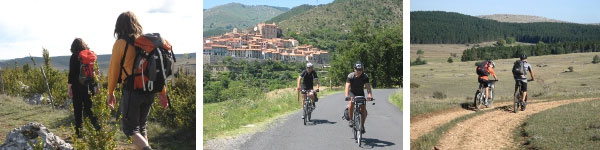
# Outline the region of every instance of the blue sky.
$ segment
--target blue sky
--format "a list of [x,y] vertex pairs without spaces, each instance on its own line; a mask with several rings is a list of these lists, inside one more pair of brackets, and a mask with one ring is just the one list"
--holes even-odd
[[314,5],[331,3],[334,0],[205,0],[203,3],[203,8],[206,9],[212,8],[212,7],[229,3],[234,2],[243,4],[248,5],[265,5],[283,7],[291,8],[304,4]]
[[475,16],[479,15],[502,14],[515,14],[540,16],[548,18],[577,23],[600,23],[600,1],[596,0],[558,0],[554,1],[542,0],[450,0],[412,0],[410,7],[411,11],[424,10],[434,10],[454,12]]
[[49,49],[50,56],[61,56],[70,55],[70,46],[75,37],[80,37],[98,54],[110,54],[115,40],[113,34],[116,21],[119,14],[125,11],[133,11],[143,27],[145,33],[158,32],[173,45],[175,53],[189,53],[200,51],[202,45],[197,42],[203,40],[198,36],[202,29],[201,18],[200,1],[160,0],[132,0],[128,1],[114,0],[95,1],[65,0],[42,1],[36,0],[19,0],[17,1],[8,1],[0,5],[0,38],[0,60],[26,57],[30,55],[35,56],[42,56],[42,47]]

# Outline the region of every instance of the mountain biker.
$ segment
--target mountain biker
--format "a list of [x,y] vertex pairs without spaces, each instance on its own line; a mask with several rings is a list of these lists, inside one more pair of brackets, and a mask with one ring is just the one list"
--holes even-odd
[[[302,92],[302,106],[304,106],[305,101],[307,92],[308,92],[313,89],[313,79],[316,84],[316,91],[320,90],[319,89],[319,86],[318,77],[315,71],[313,71],[313,64],[309,62],[306,65],[306,70],[303,70],[297,80],[297,90]],[[318,98],[315,92],[310,92],[309,95],[314,102],[318,102]],[[303,120],[305,116],[303,114],[302,118]]]
[[[348,117],[346,118],[349,122],[349,126],[352,127],[352,123],[350,118],[354,117],[353,116],[354,106],[353,100],[354,96],[365,96],[364,91],[364,86],[366,86],[368,95],[366,100],[371,101],[372,99],[372,91],[371,87],[369,83],[369,79],[367,75],[363,73],[364,68],[363,64],[359,61],[354,64],[354,71],[349,74],[346,81],[345,89],[345,93],[346,99],[350,99],[348,107]],[[361,113],[363,117],[362,122],[362,133],[365,133],[364,126],[367,117],[367,113],[366,106],[362,105],[360,108]]]
[[531,75],[531,81],[534,81],[534,73],[531,66],[528,62],[527,59],[527,55],[524,54],[520,56],[520,61],[523,61],[524,70],[525,74],[521,75],[514,75],[515,83],[515,92],[517,92],[517,87],[519,84],[520,83],[521,90],[523,91],[522,97],[522,101],[523,103],[521,109],[523,111],[525,110],[527,103],[527,98],[526,100],[527,92],[527,81],[526,72],[529,71]]
[[480,74],[478,78],[478,82],[481,84],[479,85],[485,87],[485,102],[484,102],[486,106],[490,106],[488,105],[489,91],[489,83],[490,83],[489,79],[489,75],[492,75],[496,81],[497,80],[498,80],[494,70],[495,66],[495,63],[492,61],[494,60],[488,60],[484,62],[481,63],[487,63],[487,65],[483,65],[483,66],[487,66],[487,68],[486,70],[490,73],[487,75]]

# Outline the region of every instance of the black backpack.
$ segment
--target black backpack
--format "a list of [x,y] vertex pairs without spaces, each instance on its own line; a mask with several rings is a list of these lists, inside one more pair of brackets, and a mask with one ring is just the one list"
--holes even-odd
[[148,34],[145,34],[135,39],[133,44],[136,50],[136,54],[133,67],[129,74],[127,74],[126,83],[124,86],[125,89],[150,93],[156,93],[162,91],[166,83],[167,78],[172,75],[176,61],[174,53],[171,46],[168,41],[162,39],[158,33],[152,33]]
[[526,75],[526,70],[525,65],[524,67],[525,62],[520,60],[516,60],[514,64],[512,70],[514,76],[519,76]]
[[489,65],[489,61],[484,61],[480,63],[479,64],[476,69],[477,74],[480,76],[488,76],[490,72],[489,71],[488,69]]

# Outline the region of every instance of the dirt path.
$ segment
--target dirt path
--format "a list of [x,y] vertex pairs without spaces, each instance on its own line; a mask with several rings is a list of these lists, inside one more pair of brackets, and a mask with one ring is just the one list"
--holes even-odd
[[[457,109],[453,109],[445,111],[435,113],[431,115],[426,115],[413,117],[417,119],[411,120],[410,133],[411,142],[426,134],[440,126],[449,122],[459,117],[473,113],[475,113],[475,111],[459,108],[455,108]],[[493,103],[495,107],[487,109],[492,109],[499,106],[503,106],[508,105],[513,103],[511,102],[501,102],[497,103]]]
[[519,126],[528,116],[548,109],[571,103],[592,100],[590,99],[573,99],[571,100],[551,101],[547,102],[533,103],[529,104],[526,111],[521,111],[516,114],[511,112],[513,110],[497,110],[486,113],[461,122],[444,134],[442,135],[437,148],[444,150],[449,149],[516,149],[514,140],[512,130]]

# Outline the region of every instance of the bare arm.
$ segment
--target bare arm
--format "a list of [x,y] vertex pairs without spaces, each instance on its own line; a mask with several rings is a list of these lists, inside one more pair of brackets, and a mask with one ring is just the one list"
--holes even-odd
[[320,86],[319,85],[318,79],[315,79],[316,85],[316,89],[318,90]]
[[365,85],[367,88],[368,98],[371,99],[372,99],[372,90],[370,84],[371,83],[366,83]]
[[346,82],[345,89],[345,96],[348,97],[349,95],[349,91],[350,83],[348,82]]
[[300,75],[297,80],[297,88],[298,92],[300,89],[300,85],[302,78]]
[[531,75],[532,80],[536,79],[535,78],[534,72],[530,69],[529,71]]

